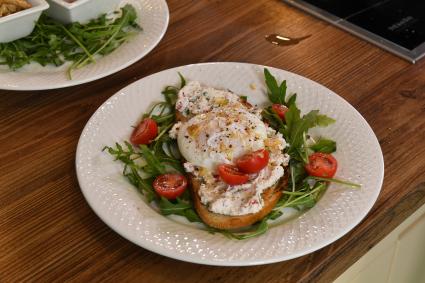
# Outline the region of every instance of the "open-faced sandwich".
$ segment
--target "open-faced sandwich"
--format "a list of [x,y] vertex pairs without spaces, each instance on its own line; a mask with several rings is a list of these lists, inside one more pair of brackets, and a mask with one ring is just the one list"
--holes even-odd
[[163,215],[177,214],[191,221],[204,223],[209,232],[221,232],[236,239],[243,239],[259,235],[267,231],[267,221],[282,216],[282,208],[289,207],[304,210],[312,207],[322,196],[330,182],[337,182],[352,186],[356,185],[332,178],[337,170],[337,160],[330,154],[336,150],[336,142],[322,138],[315,139],[307,134],[308,129],[317,126],[327,126],[335,121],[315,110],[302,116],[296,105],[296,94],[286,97],[286,82],[279,83],[265,68],[265,80],[271,105],[263,109],[251,105],[244,96],[240,96],[228,90],[222,90],[206,86],[196,81],[186,82],[182,75],[180,88],[169,86],[164,89],[165,101],[157,103],[148,113],[144,114],[141,121],[133,131],[129,141],[123,146],[117,142],[116,147],[104,147],[117,159],[125,163],[123,175],[143,193],[149,203],[154,202]]
[[231,92],[202,86],[197,82],[191,82],[179,91],[176,106],[178,121],[171,130],[170,136],[177,139],[178,148],[186,161],[184,167],[189,176],[193,201],[197,213],[206,224],[212,227],[222,229],[233,229],[249,226],[264,218],[275,206],[282,194],[283,188],[286,184],[284,173],[289,161],[289,156],[283,151],[286,146],[286,142],[282,135],[265,124],[261,116],[261,110],[248,104],[239,96]]

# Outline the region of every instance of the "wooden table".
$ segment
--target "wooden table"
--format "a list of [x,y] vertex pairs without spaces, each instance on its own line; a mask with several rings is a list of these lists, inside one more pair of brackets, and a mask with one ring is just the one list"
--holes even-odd
[[[358,38],[276,0],[202,0],[198,1],[170,0],[169,5],[171,16],[170,25],[164,38],[151,54],[121,72],[91,83],[60,90],[23,92],[0,91],[0,282],[9,282],[27,280],[37,282],[67,281],[148,282],[329,282],[340,274],[425,202],[425,59],[413,65]],[[220,267],[202,266],[178,261],[160,256],[137,246],[122,238],[103,223],[88,206],[80,191],[74,167],[75,154],[78,138],[89,117],[106,99],[125,86],[152,73],[180,65],[211,61],[232,61],[265,64],[294,72],[323,84],[349,101],[369,121],[381,144],[385,161],[385,179],[380,198],[364,221],[340,240],[314,253],[289,261],[257,267]],[[274,46],[265,40],[264,35],[278,33],[294,37],[308,35],[312,36],[298,45],[284,47]]]

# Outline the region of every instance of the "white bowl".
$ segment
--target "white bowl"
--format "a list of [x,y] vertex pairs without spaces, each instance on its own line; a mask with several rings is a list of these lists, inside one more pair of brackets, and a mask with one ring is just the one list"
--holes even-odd
[[49,4],[44,0],[27,0],[33,6],[28,9],[14,13],[8,16],[0,17],[0,43],[4,43],[12,41],[26,36],[30,34],[33,30],[36,22],[40,16],[43,10],[49,9]]
[[73,3],[69,3],[64,0],[46,0],[50,3],[50,8],[46,11],[47,15],[61,22],[66,24],[70,23],[75,22],[85,23],[92,19],[96,18],[105,13],[111,12],[117,8],[121,0],[77,0]]

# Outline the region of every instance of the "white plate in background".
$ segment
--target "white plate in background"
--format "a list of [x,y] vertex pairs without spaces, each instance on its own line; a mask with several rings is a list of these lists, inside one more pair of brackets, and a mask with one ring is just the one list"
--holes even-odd
[[14,72],[10,70],[5,66],[0,67],[0,89],[17,90],[39,90],[52,89],[73,86],[93,81],[104,77],[119,71],[125,68],[139,60],[148,54],[160,41],[164,35],[168,26],[169,18],[169,12],[167,4],[165,0],[123,0],[120,5],[130,4],[136,9],[138,16],[138,22],[143,30],[129,40],[111,53],[98,59],[95,63],[90,64],[78,70],[73,71],[71,80],[67,77],[66,72],[69,63],[59,67],[50,66],[44,67],[36,63],[32,63]]

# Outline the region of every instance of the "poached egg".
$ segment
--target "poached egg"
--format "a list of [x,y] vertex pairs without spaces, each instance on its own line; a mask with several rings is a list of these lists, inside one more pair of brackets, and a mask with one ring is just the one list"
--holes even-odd
[[210,171],[214,171],[217,165],[225,163],[230,164],[234,163],[234,160],[247,153],[261,149],[265,147],[264,140],[267,139],[267,130],[265,125],[260,118],[238,105],[227,105],[227,106],[215,108],[209,112],[196,115],[187,122],[182,124],[178,132],[177,139],[179,148],[181,153],[185,159],[194,165],[205,168]]

